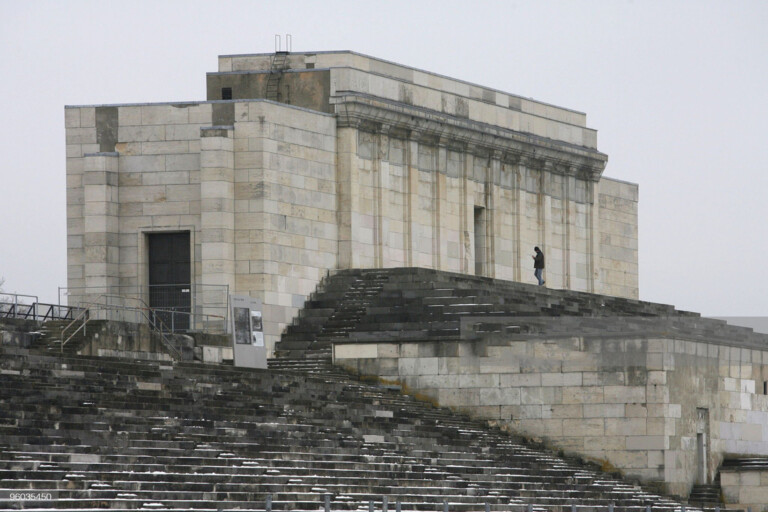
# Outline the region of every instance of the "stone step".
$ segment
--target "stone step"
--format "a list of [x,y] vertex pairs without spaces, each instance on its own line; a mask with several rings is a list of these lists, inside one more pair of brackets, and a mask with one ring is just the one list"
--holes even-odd
[[[222,505],[263,510],[263,500],[272,491],[275,509],[319,509],[326,492],[330,492],[338,510],[365,508],[367,500],[386,496],[402,498],[414,510],[441,510],[445,498],[452,503],[451,510],[479,511],[486,499],[498,510],[512,510],[511,505],[534,505],[558,511],[577,503],[595,507],[613,502],[630,510],[639,503],[655,504],[662,511],[668,500],[603,476],[595,468],[566,461],[523,444],[517,439],[483,424],[395,393],[395,389],[379,387],[337,376],[272,370],[251,370],[191,363],[132,362],[77,356],[57,356],[18,350],[0,354],[0,369],[19,372],[0,376],[0,488],[50,490],[66,493],[66,498],[39,508],[85,509],[106,506],[122,509],[140,508],[151,501],[159,507],[204,507],[218,499]],[[331,368],[318,359],[305,368]]]
[[719,485],[709,485],[695,484],[691,491],[688,499],[689,503],[699,505],[709,504],[714,505],[721,503],[722,493],[721,489]]

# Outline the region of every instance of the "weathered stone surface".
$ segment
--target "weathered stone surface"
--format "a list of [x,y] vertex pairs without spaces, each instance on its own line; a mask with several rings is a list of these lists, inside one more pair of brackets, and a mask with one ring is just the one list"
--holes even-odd
[[[230,289],[259,298],[273,313],[263,318],[268,351],[327,270],[342,268],[418,266],[532,283],[530,252],[538,244],[548,257],[546,276],[549,286],[637,298],[637,186],[600,177],[608,157],[597,151],[595,130],[587,127],[585,114],[348,52],[318,54],[291,54],[289,61],[301,67],[278,76],[277,92],[269,92],[264,72],[271,64],[270,56],[224,58],[221,69],[239,71],[208,74],[208,102],[66,107],[68,234],[72,237],[97,229],[136,235],[135,241],[119,246],[109,260],[117,287],[129,282],[146,286],[146,233],[189,231],[192,239],[190,284],[229,284]],[[87,268],[82,248],[73,245],[69,255],[69,287],[93,278],[97,267]],[[115,151],[114,176],[88,175],[98,163],[87,153]],[[480,372],[498,374],[497,360],[484,361]],[[217,238],[232,246],[226,249],[205,246]],[[232,101],[220,101],[223,87],[232,88]],[[592,363],[588,358],[575,363],[586,371]],[[94,189],[99,179],[112,190]],[[326,69],[305,68],[309,60]],[[230,233],[210,235],[207,231],[223,229]],[[553,363],[552,374],[563,367]]]
[[[358,286],[357,295],[366,297],[365,310],[347,320],[339,334],[325,333],[337,354],[353,354],[359,338],[372,356],[374,344],[389,354],[386,367],[371,357],[363,370],[353,357],[343,359],[345,365],[362,373],[405,384],[409,389],[480,418],[491,420],[558,446],[610,464],[634,477],[663,483],[669,492],[686,496],[698,475],[698,442],[706,446],[703,470],[711,482],[724,457],[735,455],[768,457],[768,401],[757,381],[765,378],[766,336],[661,305],[598,297],[602,313],[596,313],[593,302],[598,296],[561,291],[542,290],[537,287],[418,269],[342,271],[326,284],[329,290]],[[336,303],[325,298],[330,291],[316,294],[314,302],[329,308]],[[590,359],[589,370],[559,362]],[[281,351],[290,353],[291,331],[281,341]],[[451,351],[439,351],[440,340],[450,340]],[[490,331],[473,330],[487,326],[492,311],[495,323]],[[342,299],[342,308],[349,307],[359,298]],[[737,485],[757,484],[753,474]],[[613,308],[621,309],[623,315],[614,317]],[[508,324],[518,329],[507,334]],[[739,497],[740,489],[727,491]],[[447,328],[454,319],[455,331]]]

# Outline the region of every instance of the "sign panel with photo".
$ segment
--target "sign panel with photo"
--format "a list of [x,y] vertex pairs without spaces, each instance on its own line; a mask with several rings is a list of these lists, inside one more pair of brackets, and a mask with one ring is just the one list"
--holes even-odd
[[231,326],[234,362],[235,366],[254,368],[266,368],[266,344],[263,330],[262,305],[260,299],[254,299],[246,295],[231,295]]
[[261,311],[255,310],[251,310],[251,322],[252,344],[257,347],[264,347],[264,341],[262,323],[262,316]]
[[250,324],[249,309],[241,307],[233,307],[234,328],[235,344],[250,344],[249,336],[250,328]]

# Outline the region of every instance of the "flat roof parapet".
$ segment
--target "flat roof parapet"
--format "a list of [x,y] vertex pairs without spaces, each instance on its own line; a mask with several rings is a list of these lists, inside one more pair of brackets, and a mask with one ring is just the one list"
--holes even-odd
[[[347,67],[400,80],[412,84],[441,90],[453,94],[496,104],[496,100],[491,100],[491,96],[500,94],[514,99],[514,103],[519,103],[521,112],[528,113],[555,120],[568,122],[586,128],[586,114],[580,111],[555,105],[440,74],[400,64],[348,50],[340,51],[294,52],[289,54],[289,65],[296,69],[323,69]],[[219,72],[248,72],[269,71],[274,53],[257,53],[253,54],[219,55]]]

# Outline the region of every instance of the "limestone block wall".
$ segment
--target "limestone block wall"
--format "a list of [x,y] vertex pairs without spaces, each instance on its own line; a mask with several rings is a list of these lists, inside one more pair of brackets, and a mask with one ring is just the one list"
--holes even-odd
[[599,292],[607,295],[639,298],[638,241],[638,185],[603,177],[597,186],[598,215],[597,224],[599,228],[596,234],[599,238],[598,280],[601,284]]
[[751,508],[752,512],[768,512],[768,470],[764,469],[760,470],[740,470],[728,468],[721,471],[721,479],[720,483],[723,495],[726,503]]
[[337,268],[338,240],[335,120],[333,116],[267,102],[244,102],[242,113],[237,112],[234,132],[235,170],[235,291],[263,300],[265,341],[270,352],[285,326],[292,320],[328,269]]
[[85,154],[96,153],[100,152],[100,146],[97,140],[95,114],[95,108],[69,108],[65,110],[66,146],[66,170],[67,238],[67,252],[68,286],[79,288],[85,287],[85,257],[84,244],[85,232],[84,197],[85,193],[83,176],[85,171]]
[[161,231],[191,231],[193,280],[200,282],[202,272],[199,240],[200,228],[200,129],[212,124],[212,105],[196,103],[168,104],[70,107],[65,108],[67,148],[68,283],[71,304],[84,297],[78,290],[87,290],[89,295],[106,291],[135,293],[146,284],[145,233]]
[[416,139],[399,134],[374,133],[343,127],[338,130],[339,148],[340,267],[347,268],[417,266],[534,283],[531,255],[535,246],[541,246],[547,257],[546,281],[553,287],[632,297],[638,297],[637,234],[637,185],[603,178],[599,183],[559,173],[554,169],[525,160],[507,161],[499,154],[454,147],[429,139]]
[[121,249],[121,287],[141,289],[148,284],[147,278],[146,235],[150,233],[180,231],[190,231],[192,279],[196,282],[202,282],[201,209],[201,128],[212,125],[212,104],[160,104],[156,105],[118,106],[118,128],[115,149],[119,156],[119,181]]
[[725,454],[768,455],[768,396],[754,386],[768,379],[768,352],[671,338],[612,338],[607,336],[486,342],[336,344],[334,351],[335,363],[356,372],[398,382],[439,403],[544,440],[551,445],[594,459],[648,482],[662,482],[668,491],[685,497],[701,471],[710,482]]
[[66,108],[67,138],[68,282],[71,304],[109,292],[145,296],[148,276],[146,236],[150,233],[188,231],[190,235],[191,282],[206,285],[228,285],[232,293],[247,293],[264,301],[265,333],[269,349],[325,272],[337,267],[336,137],[333,116],[261,101],[197,103],[71,107]]

